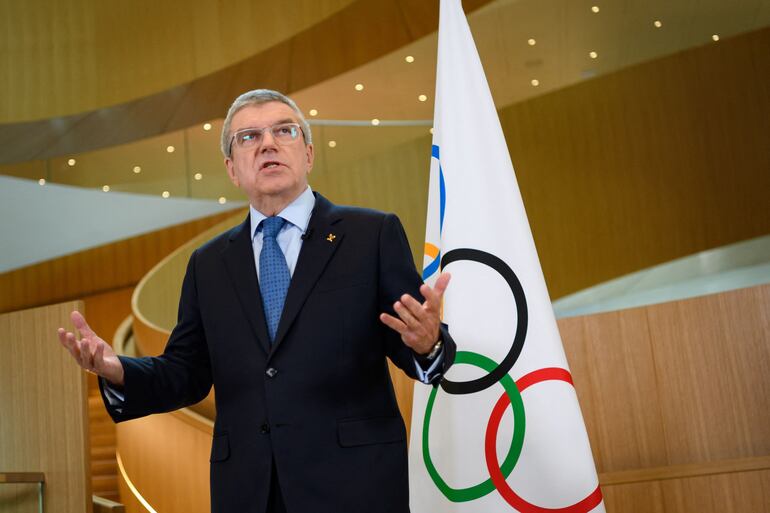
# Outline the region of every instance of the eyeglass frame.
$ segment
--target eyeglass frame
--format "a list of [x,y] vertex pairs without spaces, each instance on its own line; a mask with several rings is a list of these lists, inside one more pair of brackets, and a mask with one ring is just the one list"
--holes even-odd
[[285,143],[279,142],[279,140],[273,133],[273,129],[280,126],[292,126],[299,130],[304,141],[305,137],[305,134],[301,124],[297,122],[292,121],[290,122],[281,122],[265,127],[260,128],[252,127],[248,127],[240,129],[234,132],[233,133],[230,139],[230,143],[228,148],[229,156],[232,157],[232,148],[236,137],[239,133],[247,131],[259,131],[262,142],[259,144],[262,144],[264,140],[264,135],[265,131],[269,130],[277,145],[283,146],[294,142],[300,138],[298,137],[294,138],[289,142]]

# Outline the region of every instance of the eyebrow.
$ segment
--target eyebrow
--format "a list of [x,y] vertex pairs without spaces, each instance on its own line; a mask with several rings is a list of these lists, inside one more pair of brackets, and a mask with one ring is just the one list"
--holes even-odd
[[[279,120],[266,127],[260,127],[262,128],[266,128],[272,126],[289,123],[294,123],[299,124],[299,122],[290,118],[286,118]],[[259,127],[245,127],[234,131],[233,133],[235,133],[239,132],[243,130],[249,130],[254,129]]]

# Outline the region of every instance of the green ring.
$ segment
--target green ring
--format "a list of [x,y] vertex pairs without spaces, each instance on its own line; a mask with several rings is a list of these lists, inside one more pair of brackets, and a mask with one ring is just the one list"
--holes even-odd
[[[424,462],[427,470],[433,481],[446,498],[453,502],[465,502],[480,498],[492,492],[495,488],[491,478],[474,486],[456,489],[451,487],[441,478],[430,457],[428,441],[429,437],[430,419],[438,387],[434,387],[430,394],[425,412],[422,435],[422,450]],[[508,454],[501,466],[502,473],[505,478],[509,476],[520,456],[524,440],[525,420],[525,413],[521,395],[514,381],[509,374],[504,374],[500,382],[509,398],[514,418],[514,429]],[[468,351],[457,351],[454,364],[470,364],[489,372],[497,368],[497,363],[483,355]]]

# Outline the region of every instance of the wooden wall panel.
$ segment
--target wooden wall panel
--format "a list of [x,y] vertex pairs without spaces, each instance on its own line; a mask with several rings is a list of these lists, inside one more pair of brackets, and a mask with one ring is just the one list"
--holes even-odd
[[770,331],[770,286],[761,286],[725,294],[711,295],[677,303],[651,306],[646,309],[655,357],[657,397],[663,416],[667,458],[669,464],[719,460],[770,454]]
[[[2,471],[29,472],[44,472],[46,481],[45,488],[46,511],[79,512],[90,512],[92,507],[89,465],[90,461],[88,431],[87,388],[85,376],[71,360],[70,356],[59,344],[56,338],[56,329],[68,321],[69,311],[83,308],[82,302],[70,302],[45,307],[0,315],[0,390],[0,464]],[[4,500],[9,492],[5,485],[0,488],[0,509],[9,513],[37,511],[37,495],[34,487],[29,500],[19,506],[5,506]]]
[[232,212],[225,212],[119,241],[0,274],[0,312],[4,312],[91,295],[135,285],[148,270],[169,253],[197,234],[231,216]]
[[696,465],[745,458],[770,456],[770,343],[770,325],[767,307],[770,303],[770,284],[707,296],[620,311],[559,320],[559,326],[581,404],[599,473],[613,473],[620,471],[691,464]]
[[[209,478],[209,460],[213,425],[198,424],[194,425],[182,419],[180,413],[156,415],[118,424],[118,449],[127,475],[144,498],[155,509],[160,512],[207,513],[210,505]],[[121,486],[121,497],[125,496],[126,488]],[[134,501],[129,498],[125,503],[130,504]]]

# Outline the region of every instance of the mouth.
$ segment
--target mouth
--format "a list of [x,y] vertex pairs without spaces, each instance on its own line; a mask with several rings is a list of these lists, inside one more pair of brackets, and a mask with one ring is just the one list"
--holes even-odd
[[262,170],[269,170],[283,165],[284,164],[278,161],[269,160],[271,161],[266,161],[261,164],[259,169]]

